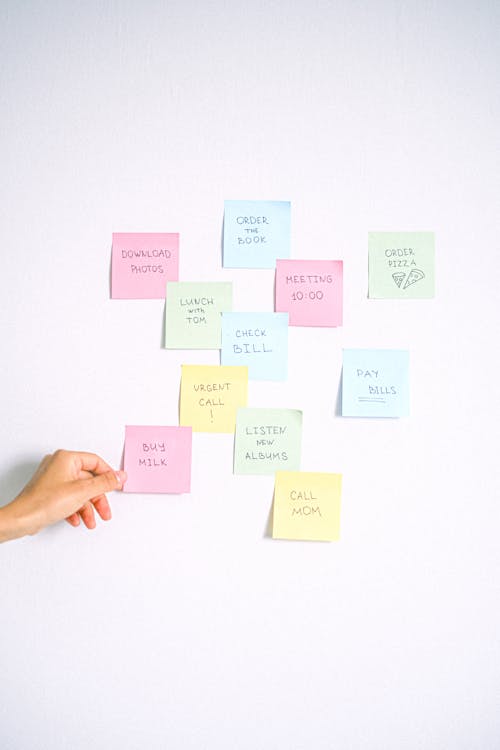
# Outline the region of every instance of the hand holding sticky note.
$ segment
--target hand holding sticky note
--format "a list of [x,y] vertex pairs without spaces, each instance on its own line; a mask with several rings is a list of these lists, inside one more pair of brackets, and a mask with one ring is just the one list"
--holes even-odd
[[182,365],[182,371],[180,405],[180,425],[190,425],[195,432],[211,432],[232,433],[235,429],[237,409],[247,405],[248,367],[190,365]]
[[320,541],[329,541],[338,540],[340,533],[340,509],[342,476],[340,474],[285,471],[278,471],[276,475],[273,510],[273,526],[272,535],[274,539],[286,539]]

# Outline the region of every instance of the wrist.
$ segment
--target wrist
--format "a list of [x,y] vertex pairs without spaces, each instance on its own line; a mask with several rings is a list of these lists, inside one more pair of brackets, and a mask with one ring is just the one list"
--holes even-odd
[[21,502],[20,496],[10,503],[0,508],[0,543],[6,541],[37,533],[42,526],[34,516],[30,508],[30,503]]
[[18,538],[23,535],[20,521],[12,511],[12,503],[9,504],[0,508],[0,543],[13,539]]

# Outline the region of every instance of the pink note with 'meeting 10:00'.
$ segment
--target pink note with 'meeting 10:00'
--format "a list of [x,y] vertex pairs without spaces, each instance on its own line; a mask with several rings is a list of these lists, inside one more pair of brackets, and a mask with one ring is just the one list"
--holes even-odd
[[289,326],[334,327],[342,326],[343,297],[342,289],[343,285],[343,261],[339,260],[276,260],[276,289],[275,308],[276,312],[289,312]]
[[111,295],[112,299],[165,299],[167,281],[177,281],[179,264],[179,233],[113,233],[112,240],[112,272]]

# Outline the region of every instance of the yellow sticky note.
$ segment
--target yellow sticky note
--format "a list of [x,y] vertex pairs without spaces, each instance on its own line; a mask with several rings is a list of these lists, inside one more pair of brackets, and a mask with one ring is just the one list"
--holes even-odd
[[297,472],[277,471],[275,477],[275,485],[273,515],[273,538],[280,539],[331,541],[339,539],[340,533],[340,511],[342,475],[333,473]]
[[237,409],[247,405],[248,374],[248,366],[228,366],[182,365],[182,371],[180,405],[180,426],[192,426],[193,431],[206,432],[231,433],[235,431]]

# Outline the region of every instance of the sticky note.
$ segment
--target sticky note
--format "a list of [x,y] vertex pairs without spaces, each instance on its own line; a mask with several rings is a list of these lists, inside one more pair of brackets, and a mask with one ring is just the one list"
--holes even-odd
[[288,315],[281,313],[254,313],[230,312],[222,314],[222,337],[221,360],[222,365],[248,366],[249,379],[257,380],[285,380],[287,376],[288,344]]
[[233,433],[235,429],[237,409],[247,405],[248,373],[248,367],[229,366],[183,365],[182,370],[180,402],[180,424],[192,426],[193,431],[204,432]]
[[125,433],[124,468],[128,476],[122,491],[133,493],[166,493],[173,494],[190,492],[191,474],[192,432],[191,427],[165,426],[126,426]]
[[298,410],[284,409],[250,408],[238,409],[237,416],[235,437],[234,468],[234,474],[253,474],[262,475],[273,474],[278,470],[295,471],[300,470],[302,427],[302,412]]
[[339,260],[278,260],[276,264],[276,278],[275,307],[276,311],[289,312],[289,325],[294,326],[332,327],[342,326],[343,296],[343,262]]
[[343,354],[342,393],[342,415],[360,417],[398,417],[407,416],[409,412],[409,352],[404,350],[352,349],[344,349]]
[[167,287],[165,314],[165,349],[221,349],[221,312],[232,310],[232,282],[211,282],[207,283],[185,282],[168,282]]
[[368,238],[369,260],[369,298],[417,299],[434,297],[435,268],[434,263],[434,232],[369,232]]
[[224,206],[223,255],[223,266],[227,268],[274,268],[277,258],[288,258],[290,254],[290,227],[291,207],[289,201],[270,201],[226,200]]
[[166,281],[176,281],[178,277],[179,255],[179,233],[113,233],[112,240],[112,272],[111,295],[112,299],[165,299]]
[[297,472],[276,471],[273,510],[273,523],[272,536],[276,539],[286,539],[320,541],[331,541],[339,539],[340,531],[340,512],[342,475],[333,473]]

